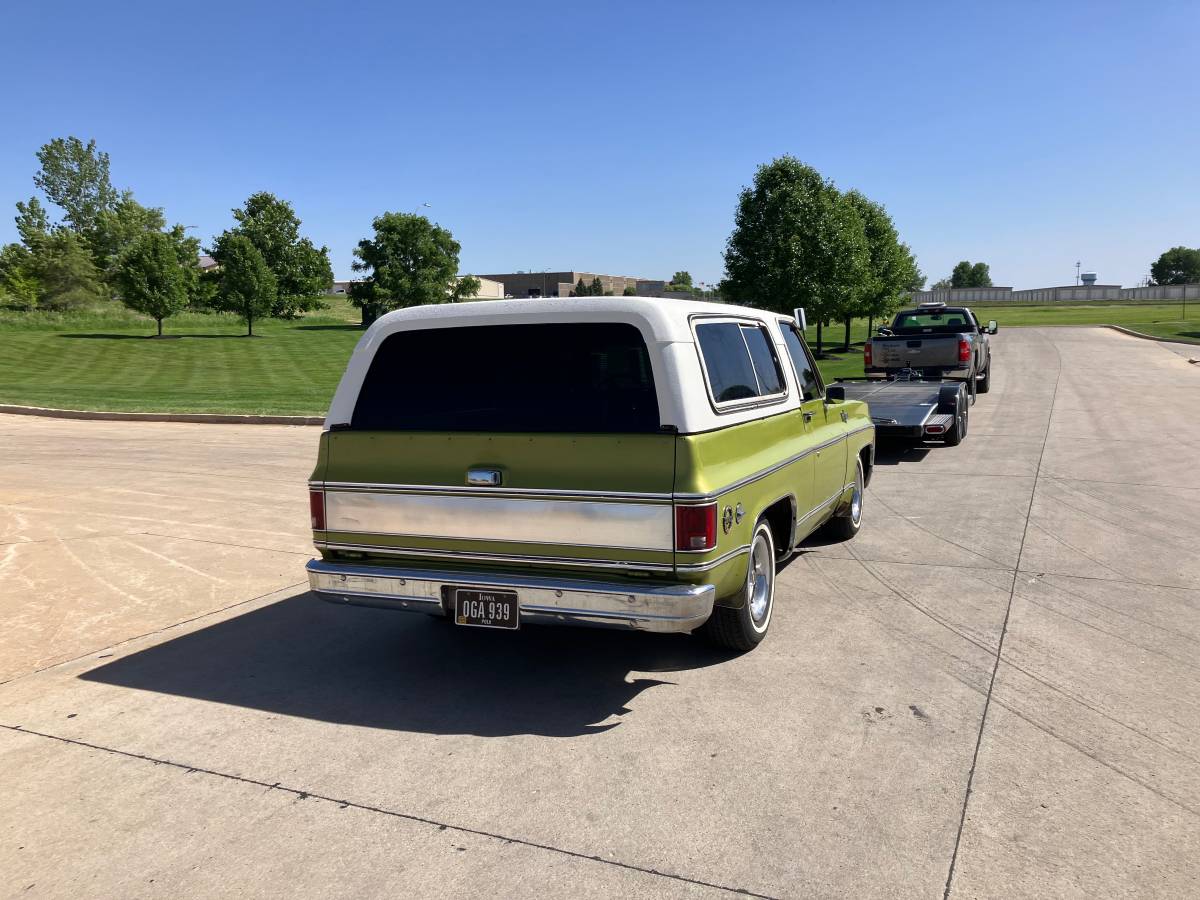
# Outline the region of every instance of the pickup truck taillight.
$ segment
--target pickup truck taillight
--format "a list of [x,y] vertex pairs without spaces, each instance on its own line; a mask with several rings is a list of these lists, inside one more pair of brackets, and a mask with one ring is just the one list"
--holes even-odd
[[324,492],[321,490],[309,490],[310,508],[310,514],[313,531],[324,531],[326,526],[325,513],[325,503]]
[[971,358],[971,346],[969,341],[965,339],[960,339],[958,345],[958,358],[959,362],[969,362]]
[[873,356],[872,345],[870,341],[867,341],[864,345],[864,364],[867,366],[871,366],[873,362]]
[[680,551],[700,551],[713,549],[716,545],[717,502],[695,506],[676,506],[675,515],[676,549]]

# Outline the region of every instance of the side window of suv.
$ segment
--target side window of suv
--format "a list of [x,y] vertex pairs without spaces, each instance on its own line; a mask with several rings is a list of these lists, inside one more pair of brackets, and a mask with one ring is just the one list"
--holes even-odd
[[787,389],[765,328],[755,324],[725,321],[697,323],[695,330],[713,401],[718,404],[731,403],[782,394]]
[[821,396],[822,388],[815,364],[810,357],[796,328],[789,323],[781,322],[780,326],[799,386],[804,400],[812,400]]

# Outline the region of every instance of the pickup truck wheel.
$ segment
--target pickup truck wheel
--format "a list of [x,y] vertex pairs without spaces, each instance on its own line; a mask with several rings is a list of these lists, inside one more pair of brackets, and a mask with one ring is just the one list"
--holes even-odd
[[764,518],[757,523],[750,549],[743,601],[740,609],[714,605],[712,614],[703,627],[704,635],[716,645],[739,651],[748,651],[758,645],[765,637],[772,618],[776,568],[774,542],[769,524]]
[[978,394],[985,394],[989,392],[990,388],[990,359],[988,365],[976,381],[976,390]]
[[850,502],[846,508],[829,521],[825,528],[827,535],[832,538],[839,540],[848,540],[854,537],[860,529],[863,503],[865,495],[865,479],[861,457],[856,462],[855,482]]

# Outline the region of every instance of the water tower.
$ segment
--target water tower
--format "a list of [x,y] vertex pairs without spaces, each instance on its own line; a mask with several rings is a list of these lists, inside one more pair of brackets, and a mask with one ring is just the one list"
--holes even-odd
[[1095,286],[1097,279],[1097,274],[1093,272],[1087,272],[1080,275],[1081,282],[1085,286]]

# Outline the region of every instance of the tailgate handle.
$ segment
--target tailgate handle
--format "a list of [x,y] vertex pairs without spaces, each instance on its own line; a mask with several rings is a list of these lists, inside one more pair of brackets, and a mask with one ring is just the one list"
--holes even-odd
[[502,477],[500,469],[488,468],[472,468],[467,471],[467,484],[474,486],[500,486],[502,482]]

